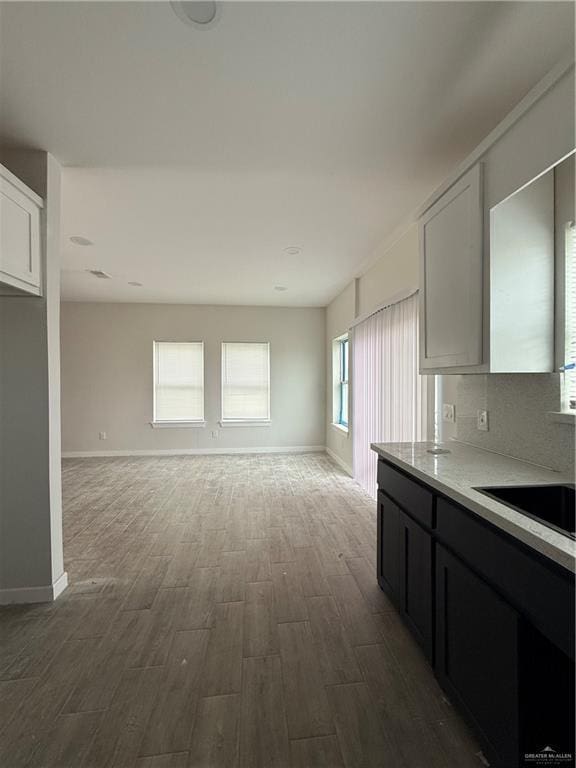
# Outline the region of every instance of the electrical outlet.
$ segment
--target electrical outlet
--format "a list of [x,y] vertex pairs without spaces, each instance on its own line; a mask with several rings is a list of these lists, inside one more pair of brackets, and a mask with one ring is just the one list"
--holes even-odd
[[102,440],[106,440],[107,438],[107,434],[105,431],[101,431],[100,433],[99,431],[99,439]]
[[481,431],[489,431],[489,425],[488,410],[477,410],[477,429]]
[[455,423],[455,404],[450,404],[444,403],[443,406],[442,416],[444,422]]
[[212,430],[211,435],[211,436],[213,439],[217,439],[218,437],[218,430]]

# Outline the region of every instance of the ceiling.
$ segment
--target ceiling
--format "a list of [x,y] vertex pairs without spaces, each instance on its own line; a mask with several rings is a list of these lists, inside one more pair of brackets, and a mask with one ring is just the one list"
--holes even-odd
[[[0,4],[0,142],[49,150],[63,163],[63,297],[70,300],[131,301],[273,305],[326,305],[358,271],[373,250],[573,45],[574,11],[572,3],[442,2],[233,2],[223,4],[218,25],[206,32],[183,24],[167,2],[10,2]],[[89,248],[70,243],[70,236],[83,236],[94,242]],[[102,269],[114,279],[98,280],[87,269]],[[302,249],[294,256],[284,252],[291,245]]]

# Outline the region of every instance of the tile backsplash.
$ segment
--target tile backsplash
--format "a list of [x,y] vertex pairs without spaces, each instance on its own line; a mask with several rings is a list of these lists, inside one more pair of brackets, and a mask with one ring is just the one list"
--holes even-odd
[[[560,410],[560,374],[491,374],[487,375],[459,375],[456,387],[456,439],[565,472],[573,472],[575,460],[575,429],[573,425],[553,422],[548,417],[548,412]],[[489,432],[483,432],[476,428],[477,409],[487,409],[489,413]]]

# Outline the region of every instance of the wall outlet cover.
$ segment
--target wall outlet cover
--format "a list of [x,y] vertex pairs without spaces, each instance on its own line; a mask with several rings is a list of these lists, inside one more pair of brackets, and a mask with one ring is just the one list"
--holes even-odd
[[99,439],[102,440],[106,440],[107,438],[107,434],[105,431],[101,431],[100,433],[99,431]]
[[455,423],[455,405],[453,404],[443,403],[442,417],[444,422]]
[[212,430],[211,435],[211,436],[213,439],[217,439],[218,437],[218,430]]
[[489,419],[487,410],[477,410],[477,429],[481,431],[489,431]]

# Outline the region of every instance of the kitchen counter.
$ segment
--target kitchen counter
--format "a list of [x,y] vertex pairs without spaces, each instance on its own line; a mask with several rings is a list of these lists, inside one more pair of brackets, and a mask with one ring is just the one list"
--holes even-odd
[[[562,566],[572,571],[576,571],[576,543],[570,538],[509,507],[478,492],[473,488],[485,486],[526,485],[574,483],[573,477],[512,458],[456,442],[441,443],[418,442],[414,443],[374,443],[370,447],[384,459],[491,523]],[[451,452],[435,456],[427,451],[433,447],[440,447]]]

